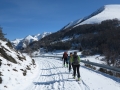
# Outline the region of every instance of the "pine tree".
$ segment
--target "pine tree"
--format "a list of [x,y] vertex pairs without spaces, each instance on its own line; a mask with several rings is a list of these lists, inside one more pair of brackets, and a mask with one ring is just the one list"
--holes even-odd
[[2,29],[0,26],[0,40],[6,40],[4,36],[6,34],[3,34]]

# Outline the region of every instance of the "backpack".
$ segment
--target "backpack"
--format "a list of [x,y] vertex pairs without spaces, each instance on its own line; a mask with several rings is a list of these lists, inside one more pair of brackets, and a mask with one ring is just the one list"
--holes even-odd
[[67,58],[68,56],[68,54],[66,52],[63,54],[63,58]]
[[78,55],[74,55],[73,58],[73,65],[79,65]]

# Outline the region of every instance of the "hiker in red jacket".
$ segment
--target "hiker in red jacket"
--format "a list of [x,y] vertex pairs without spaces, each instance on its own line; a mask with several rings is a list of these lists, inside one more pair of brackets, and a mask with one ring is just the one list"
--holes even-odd
[[68,67],[68,56],[67,52],[64,52],[62,59],[64,60],[64,64],[63,62],[64,66],[65,68],[65,66]]

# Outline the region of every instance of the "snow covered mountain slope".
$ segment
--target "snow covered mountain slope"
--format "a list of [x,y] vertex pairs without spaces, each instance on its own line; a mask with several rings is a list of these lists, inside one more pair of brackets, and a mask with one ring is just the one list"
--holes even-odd
[[11,42],[14,47],[19,50],[20,49],[28,47],[26,46],[35,41],[37,41],[41,39],[50,34],[52,33],[48,32],[44,32],[43,34],[39,34],[32,36],[33,35],[29,35],[22,39],[16,39],[12,41]]
[[120,4],[116,4],[118,5],[114,4],[112,5],[106,5],[102,7],[96,11],[92,13],[92,14],[81,19],[79,19],[75,21],[71,22],[63,28],[65,29],[72,26],[75,27],[80,26],[78,25],[89,24],[100,23],[102,21],[111,19],[115,19],[115,18],[120,20]]
[[33,66],[33,62],[31,61],[33,61],[28,55],[24,54],[22,54],[14,49],[14,48],[10,46],[10,43],[0,40],[0,90],[12,90],[15,88],[13,87],[20,86],[24,83],[22,82],[28,82],[29,79],[30,81],[30,77],[33,78],[35,76],[34,71],[38,70]]
[[81,19],[77,19],[79,20],[72,21],[65,26],[64,29],[71,27],[81,22],[83,20]]

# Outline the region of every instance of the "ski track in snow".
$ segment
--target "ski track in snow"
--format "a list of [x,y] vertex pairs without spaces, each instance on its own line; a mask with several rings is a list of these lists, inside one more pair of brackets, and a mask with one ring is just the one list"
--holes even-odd
[[[68,72],[68,68],[63,67],[63,63],[60,59],[56,58],[44,58],[36,57],[38,58],[34,58],[39,68],[39,70],[38,75],[30,85],[27,86],[29,87],[24,90],[104,90],[108,89],[107,86],[107,85],[110,86],[111,90],[112,90],[113,86],[110,85],[113,84],[118,86],[117,82],[116,85],[114,82],[116,81],[111,81],[109,78],[102,75],[98,73],[83,67],[80,68],[82,76],[80,82],[79,80],[79,84],[75,79],[72,78],[72,73],[70,73]],[[109,79],[106,81],[109,81],[109,84],[107,84],[104,82],[102,82],[102,79]],[[102,84],[104,83],[106,84],[102,86],[98,84]],[[95,78],[99,78],[99,75],[101,79],[98,79],[98,80]],[[119,87],[115,89],[118,90],[119,90],[120,84]],[[94,76],[90,78],[91,75]],[[96,81],[93,80],[95,79]]]
[[[40,68],[39,74],[30,86],[24,90],[79,90],[77,89],[82,90],[79,84],[73,79],[72,78],[72,74],[70,74],[70,76],[68,72],[68,69],[62,66],[62,64],[61,60],[56,60],[48,58],[48,59],[35,58],[36,62],[39,64],[39,70]],[[68,80],[68,76],[70,77],[69,78]]]

